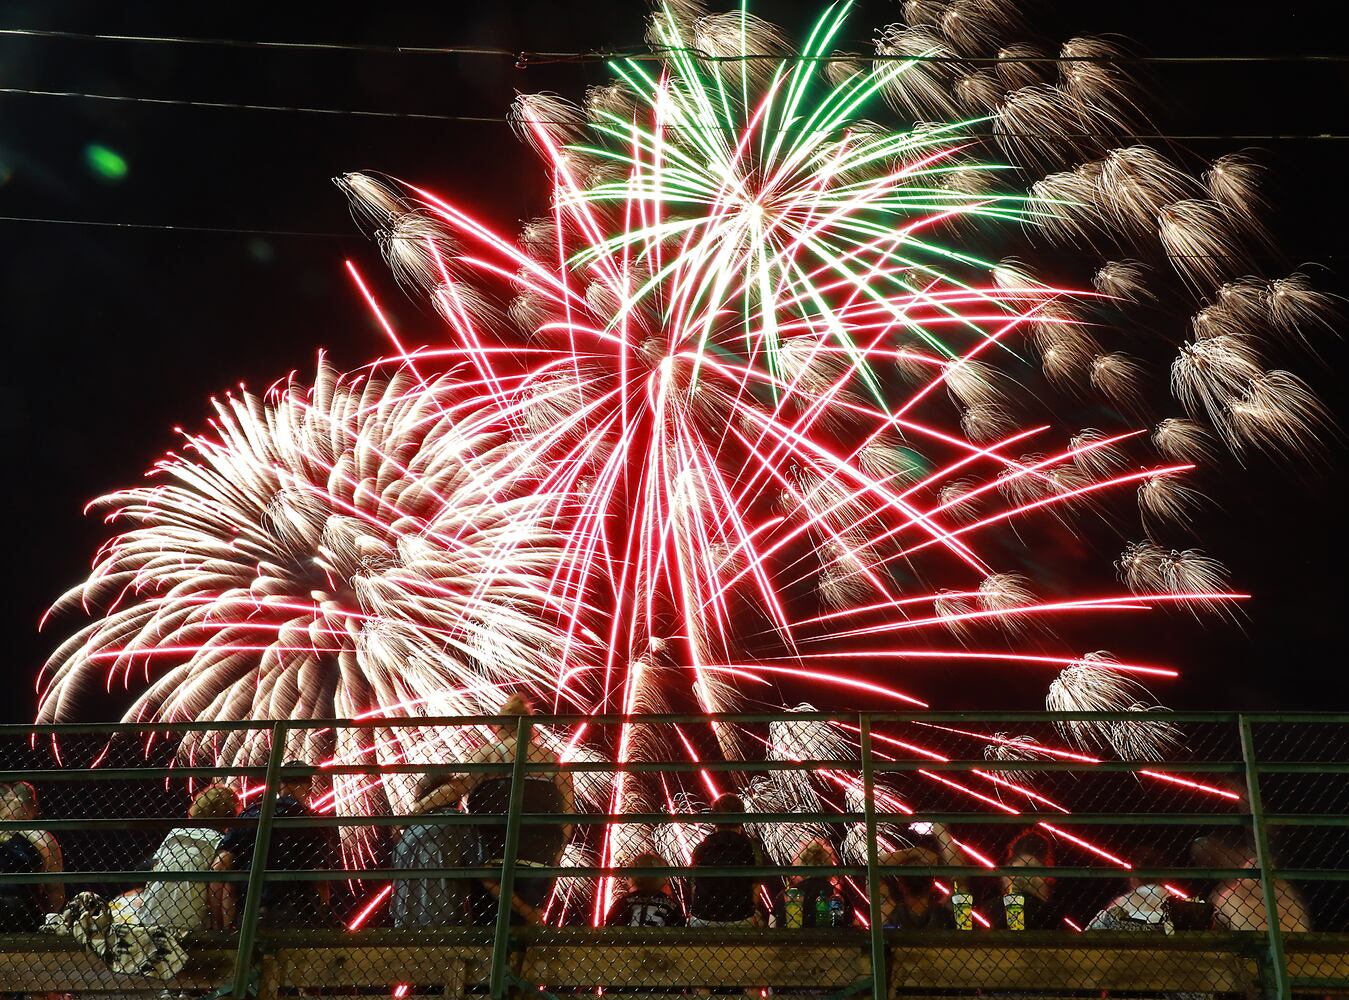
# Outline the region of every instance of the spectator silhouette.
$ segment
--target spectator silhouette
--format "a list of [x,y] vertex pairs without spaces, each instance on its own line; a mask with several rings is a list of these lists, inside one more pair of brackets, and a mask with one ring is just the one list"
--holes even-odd
[[[839,913],[837,926],[848,927],[853,925],[856,918],[854,906],[838,877],[833,875],[800,875],[789,877],[789,888],[779,892],[774,902],[774,927],[783,928],[790,926],[788,915],[788,891],[798,892],[801,905],[802,926],[808,928],[831,926],[832,917],[825,917],[825,924],[820,922],[821,910],[828,912],[830,905],[836,901]],[[823,841],[815,840],[806,845],[797,856],[794,864],[801,867],[838,867],[838,859],[833,849]]]
[[[1254,872],[1251,877],[1236,878],[1219,882],[1210,894],[1215,929],[1267,932],[1269,924],[1260,877]],[[1191,845],[1190,853],[1193,864],[1213,868],[1251,868],[1256,866],[1255,852],[1248,842],[1212,835],[1197,838]],[[1299,892],[1284,879],[1275,879],[1274,892],[1280,928],[1286,932],[1306,932],[1312,929],[1309,912]]]
[[[1002,896],[990,909],[990,925],[996,929],[1008,929],[1009,895],[1022,897],[1024,930],[1064,930],[1064,913],[1056,891],[1056,880],[1050,875],[1015,875],[1002,877]],[[1046,836],[1033,829],[1021,832],[1009,845],[1004,857],[1004,866],[1011,868],[1053,868],[1054,856],[1052,844]]]
[[[48,912],[58,912],[65,904],[65,886],[59,883],[19,884],[0,878],[0,932],[18,933],[35,931],[42,924],[44,904]],[[59,843],[49,831],[21,829],[0,830],[0,877],[63,871],[63,861]],[[36,789],[27,781],[0,786],[0,819],[22,822],[36,820],[40,814]]]
[[[289,880],[265,880],[262,888],[260,918],[263,927],[301,927],[324,926],[332,923],[331,886],[327,881]],[[298,872],[329,869],[338,866],[336,838],[332,827],[290,826],[273,828],[269,841],[267,868],[275,871]],[[224,836],[212,866],[217,871],[243,871],[251,866],[257,838],[256,822],[262,811],[261,802],[243,810],[238,819],[254,821],[232,827]],[[309,776],[287,776],[281,783],[274,813],[275,818],[304,818],[316,816],[308,804],[314,790]],[[232,930],[238,917],[239,882],[214,883],[209,894],[214,928]],[[303,761],[289,761],[283,766],[286,770],[308,768]]]
[[[748,926],[756,923],[755,889],[762,879],[755,876],[735,876],[713,877],[694,875],[691,880],[691,893],[689,926]],[[745,812],[745,804],[738,794],[722,794],[712,805],[714,830],[693,850],[691,868],[704,871],[732,867],[751,867],[762,865],[762,855],[754,841],[750,839],[740,821],[718,822],[716,816]]]
[[[411,811],[416,816],[462,801],[468,814],[504,818],[510,805],[511,775],[481,771],[453,777],[421,796]],[[569,771],[526,774],[521,811],[527,814],[573,814],[575,810],[573,781]],[[516,850],[516,868],[557,867],[570,832],[569,824],[531,824],[522,826]],[[507,719],[493,728],[491,738],[465,761],[470,764],[509,764],[515,761],[517,734],[515,719],[534,714],[530,703],[520,694],[510,696],[498,713]],[[541,922],[542,910],[553,887],[553,879],[516,876],[511,904],[513,920],[536,924]],[[471,859],[475,865],[501,866],[505,851],[505,823],[475,824]],[[500,888],[497,879],[483,879],[482,884],[488,895],[473,914],[480,923],[494,920]],[[538,729],[532,729],[527,751],[528,763],[554,763],[558,756],[540,744]]]

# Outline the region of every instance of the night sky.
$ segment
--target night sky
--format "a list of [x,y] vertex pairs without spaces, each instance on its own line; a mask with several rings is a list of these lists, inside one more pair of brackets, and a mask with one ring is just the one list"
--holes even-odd
[[[81,578],[105,530],[80,509],[93,496],[132,482],[175,440],[173,426],[200,427],[208,397],[242,381],[261,388],[293,369],[310,372],[320,346],[345,367],[363,363],[384,345],[342,270],[345,256],[360,261],[411,343],[435,338],[434,318],[400,295],[372,247],[357,232],[332,176],[353,169],[378,170],[451,193],[508,232],[545,207],[545,176],[504,125],[110,104],[76,99],[0,94],[0,215],[314,233],[310,236],[166,232],[0,221],[0,322],[5,344],[0,420],[3,427],[6,680],[10,683],[0,720],[31,717],[33,676],[64,626],[37,633],[38,618],[51,599]],[[1160,693],[1174,707],[1343,709],[1349,705],[1343,662],[1345,606],[1344,445],[1336,442],[1323,462],[1291,471],[1257,459],[1243,471],[1231,463],[1203,520],[1200,544],[1230,565],[1238,585],[1255,591],[1244,627],[1199,626],[1175,616],[1123,637],[1118,652],[1168,660],[1186,671],[1186,679]],[[555,90],[572,98],[605,76],[602,65],[527,66],[492,57],[277,51],[0,37],[0,87],[281,105],[500,116],[516,91]],[[640,43],[645,6],[637,0],[345,5],[171,5],[33,1],[0,4],[0,27],[221,38],[569,50]],[[1156,120],[1167,133],[1349,133],[1349,64],[1161,65],[1150,70]],[[1331,2],[1213,4],[1210,0],[1147,0],[1115,5],[1063,1],[1039,22],[1052,39],[1083,31],[1120,32],[1149,54],[1333,54],[1347,51]],[[1343,294],[1349,269],[1349,212],[1343,196],[1349,141],[1263,143],[1278,241],[1325,287]],[[1349,427],[1343,389],[1344,342],[1325,339],[1325,367],[1299,366]],[[864,48],[872,28],[899,17],[898,4],[869,3],[853,18],[850,48]],[[817,5],[766,0],[756,10],[798,32]],[[1191,150],[1211,157],[1251,143],[1194,141]],[[965,707],[980,696],[953,690],[939,707]],[[1035,708],[1044,684],[1037,679],[1021,703],[1007,707]]]

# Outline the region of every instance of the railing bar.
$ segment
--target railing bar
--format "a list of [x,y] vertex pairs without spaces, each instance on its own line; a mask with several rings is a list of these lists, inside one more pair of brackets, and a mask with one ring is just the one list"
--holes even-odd
[[1243,715],[1238,722],[1243,758],[1246,764],[1247,797],[1252,821],[1252,830],[1257,862],[1261,871],[1260,881],[1266,914],[1269,960],[1273,967],[1274,985],[1280,1000],[1285,1000],[1291,995],[1285,958],[1281,925],[1277,902],[1277,891],[1267,829],[1264,823],[1260,783],[1260,772],[1257,768],[1257,757],[1250,720]]
[[248,881],[243,911],[239,924],[239,936],[234,969],[232,995],[235,1000],[245,1000],[252,961],[252,954],[260,913],[270,842],[271,826],[279,793],[279,782],[286,741],[286,723],[279,722],[273,725],[264,787],[250,868],[251,877]]
[[875,802],[874,759],[870,718],[864,713],[859,715],[859,748],[861,759],[867,846],[867,874],[872,986],[873,1000],[886,1000],[887,993],[886,958],[887,954],[883,933],[883,919],[880,896],[880,883],[878,849],[878,826]]

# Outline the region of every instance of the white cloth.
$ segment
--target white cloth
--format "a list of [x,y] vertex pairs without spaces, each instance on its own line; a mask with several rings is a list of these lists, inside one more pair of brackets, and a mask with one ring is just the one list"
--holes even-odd
[[1165,930],[1167,891],[1163,886],[1149,884],[1118,897],[1093,918],[1087,926],[1087,930],[1115,930],[1137,928]]
[[41,931],[62,936],[69,936],[104,961],[113,973],[138,975],[163,981],[171,980],[187,964],[188,956],[175,933],[158,926],[116,923],[105,900],[93,892],[82,892],[75,896],[61,912],[48,914]]
[[[139,922],[151,926],[159,926],[181,932],[206,930],[208,920],[207,883],[203,881],[175,881],[161,880],[148,882],[143,892],[139,909]],[[151,861],[151,870],[155,872],[209,872],[223,835],[220,831],[198,826],[172,829],[157,849]]]

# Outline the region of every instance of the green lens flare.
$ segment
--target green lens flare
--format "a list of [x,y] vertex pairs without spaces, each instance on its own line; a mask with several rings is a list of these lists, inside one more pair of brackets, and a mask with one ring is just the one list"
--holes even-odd
[[125,178],[129,170],[128,164],[125,158],[115,151],[105,146],[98,144],[89,144],[85,150],[85,161],[90,170],[96,175],[107,180],[119,181]]

